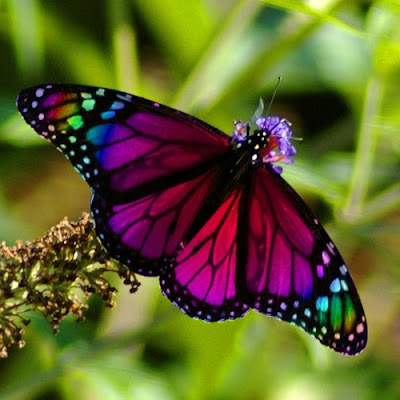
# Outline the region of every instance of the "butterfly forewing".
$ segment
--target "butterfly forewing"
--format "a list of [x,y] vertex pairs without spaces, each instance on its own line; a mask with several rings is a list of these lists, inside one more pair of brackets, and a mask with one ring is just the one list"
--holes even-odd
[[57,146],[71,162],[75,168],[90,185],[94,193],[90,207],[95,220],[96,230],[104,245],[111,255],[127,265],[135,271],[150,276],[158,275],[183,240],[191,222],[206,198],[215,177],[215,171],[227,156],[228,136],[191,116],[136,96],[107,89],[70,85],[41,85],[21,92],[17,101],[18,108],[27,122],[42,136]]
[[228,136],[191,116],[136,96],[107,89],[70,85],[41,85],[21,92],[17,101],[18,108],[27,122],[42,136],[57,146],[71,162],[81,175],[98,194],[114,203],[127,203],[132,200],[174,185],[189,179],[206,171],[224,155],[229,142]]

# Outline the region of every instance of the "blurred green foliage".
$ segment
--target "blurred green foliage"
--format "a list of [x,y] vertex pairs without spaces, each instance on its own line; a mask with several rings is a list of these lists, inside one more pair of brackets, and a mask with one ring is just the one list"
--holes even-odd
[[140,95],[189,112],[229,133],[234,119],[247,120],[253,113],[261,96],[267,103],[278,76],[284,76],[271,111],[292,121],[295,136],[304,138],[294,165],[286,168],[283,176],[299,191],[327,228],[346,259],[363,301],[369,324],[370,340],[367,348],[359,357],[347,358],[328,350],[297,328],[255,313],[233,322],[209,324],[186,317],[161,296],[157,279],[142,279],[141,289],[133,296],[120,284],[116,310],[104,310],[100,301],[92,300],[85,322],[63,321],[56,337],[44,321],[34,314],[26,336],[26,348],[12,351],[8,359],[0,360],[0,399],[287,399],[400,399],[400,321],[399,314],[400,268],[400,3],[395,0],[325,1],[185,0],[104,0],[100,1],[0,0],[0,238],[9,242],[36,238],[66,215],[73,219],[88,208],[90,192],[68,162],[25,124],[13,104],[20,89],[40,83],[53,82],[77,83],[115,88]]

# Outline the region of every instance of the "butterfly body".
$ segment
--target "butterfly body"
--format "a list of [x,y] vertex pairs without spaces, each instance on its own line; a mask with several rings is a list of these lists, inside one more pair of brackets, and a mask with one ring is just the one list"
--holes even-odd
[[291,132],[289,122],[278,117],[258,117],[253,133],[249,125],[237,121],[232,137],[187,114],[132,95],[107,89],[73,85],[41,85],[21,92],[17,101],[18,108],[25,119],[38,133],[58,147],[92,188],[91,210],[98,235],[109,254],[140,274],[159,277],[162,293],[189,316],[209,321],[218,321],[240,317],[251,309],[295,324],[314,336],[322,343],[344,354],[357,354],[366,346],[367,328],[364,312],[353,282],[341,256],[325,231],[298,195],[280,176],[281,168],[276,162],[292,163],[295,151],[290,142]]

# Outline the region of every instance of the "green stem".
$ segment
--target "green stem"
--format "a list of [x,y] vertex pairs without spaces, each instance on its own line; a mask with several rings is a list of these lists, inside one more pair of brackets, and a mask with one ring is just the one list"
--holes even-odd
[[376,221],[382,218],[392,212],[396,212],[400,207],[400,184],[396,183],[386,190],[364,204],[363,208],[363,212],[359,219],[357,219],[357,223],[363,223],[371,221]]
[[227,42],[234,40],[250,23],[257,14],[262,5],[259,1],[240,0],[226,19],[224,23],[216,34],[215,39],[206,50],[201,58],[173,100],[170,104],[174,107],[180,109],[185,108],[187,111],[193,101],[193,94],[200,92],[203,88],[209,76],[207,72],[210,62],[214,54],[218,54],[227,46]]
[[117,87],[122,90],[138,94],[140,91],[139,84],[140,80],[139,75],[139,66],[136,42],[136,37],[134,29],[132,29],[132,22],[128,20],[129,12],[126,2],[119,0],[113,0],[108,2],[109,16],[113,50],[113,58],[115,69]]
[[[269,72],[283,59],[321,27],[325,21],[322,19],[305,19],[295,14],[288,14],[286,20],[282,25],[283,27],[280,31],[276,33],[274,41],[265,46],[260,52],[255,53],[251,60],[240,70],[239,70],[232,76],[231,80],[227,80],[217,93],[213,94],[204,104],[200,99],[196,99],[198,104],[202,103],[202,110],[209,110],[215,108],[237,94],[242,92],[243,88],[250,87],[261,87],[265,86],[265,79]],[[209,77],[204,69],[204,75],[203,80],[199,80],[197,87],[184,87],[187,96],[193,95],[203,89]],[[333,2],[322,11],[325,13],[331,13],[340,8],[343,2],[338,0]],[[178,96],[175,106],[181,106],[190,104],[189,98],[184,98],[188,103],[179,102],[180,98]],[[206,67],[209,61],[204,57]],[[230,33],[228,28],[226,33]]]
[[7,2],[11,24],[10,35],[14,43],[16,58],[21,76],[27,77],[31,79],[37,78],[43,69],[44,61],[44,45],[42,31],[40,23],[40,5],[38,1],[16,1],[10,0]]
[[368,191],[368,186],[370,181],[376,145],[378,137],[378,131],[374,126],[376,115],[380,107],[383,91],[383,84],[379,76],[372,76],[367,86],[367,90],[364,103],[358,135],[353,172],[348,194],[346,205],[343,213],[346,219],[352,220],[360,216],[363,211],[365,199]]

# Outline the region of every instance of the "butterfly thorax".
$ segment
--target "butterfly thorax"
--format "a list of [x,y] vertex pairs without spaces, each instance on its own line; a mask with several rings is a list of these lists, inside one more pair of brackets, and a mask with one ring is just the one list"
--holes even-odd
[[291,163],[295,162],[292,157],[297,153],[294,147],[290,142],[292,134],[289,121],[276,117],[265,117],[259,116],[256,121],[257,128],[250,134],[251,127],[250,123],[244,123],[241,121],[235,121],[235,128],[232,135],[231,145],[236,151],[240,151],[244,155],[240,158],[245,158],[252,165],[257,166],[261,164],[270,164],[276,172],[281,173],[283,168],[274,164],[278,162]]

